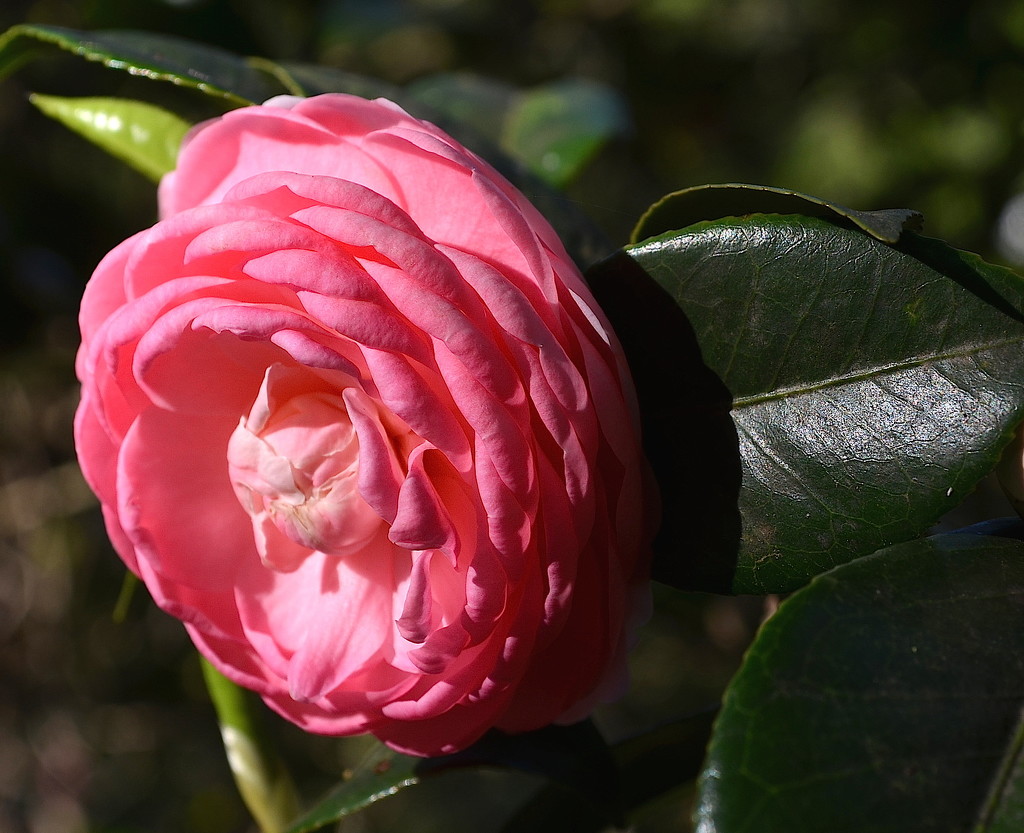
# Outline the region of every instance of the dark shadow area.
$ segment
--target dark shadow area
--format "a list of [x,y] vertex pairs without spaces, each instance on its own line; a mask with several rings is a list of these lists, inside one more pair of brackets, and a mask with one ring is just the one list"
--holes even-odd
[[987,521],[983,521],[960,529],[952,530],[948,533],[964,533],[1024,541],[1024,521],[1016,517],[1005,517]]
[[694,329],[678,304],[622,250],[588,270],[587,279],[594,294],[618,334],[633,372],[641,410],[645,449],[662,495],[662,521],[655,540],[653,578],[681,589],[729,593],[737,565],[741,523],[738,501],[741,479],[741,464],[736,430],[730,415],[732,396],[720,378],[704,364]]
[[611,750],[592,721],[586,720],[568,726],[554,725],[515,736],[493,729],[466,750],[449,755],[420,761],[414,770],[421,778],[462,767],[489,766],[514,769],[545,779],[561,792],[569,791],[576,794],[575,806],[582,803],[605,821],[623,825],[618,767]]

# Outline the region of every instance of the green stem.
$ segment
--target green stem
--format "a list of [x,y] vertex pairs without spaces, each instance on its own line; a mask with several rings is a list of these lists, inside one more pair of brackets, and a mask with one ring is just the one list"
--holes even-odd
[[228,762],[240,794],[262,833],[283,833],[299,813],[299,804],[295,788],[283,762],[260,732],[257,722],[257,713],[253,710],[255,697],[220,674],[206,659],[200,657],[206,685],[217,713]]

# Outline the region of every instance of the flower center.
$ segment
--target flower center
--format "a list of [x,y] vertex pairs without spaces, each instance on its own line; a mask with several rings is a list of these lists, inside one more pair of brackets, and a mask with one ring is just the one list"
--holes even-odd
[[227,455],[230,478],[239,501],[252,518],[257,548],[266,566],[286,571],[295,569],[312,550],[344,557],[364,548],[378,531],[382,522],[358,492],[359,442],[340,393],[311,387],[311,381],[320,381],[307,371],[276,365],[269,368],[248,417],[243,417],[230,438]]

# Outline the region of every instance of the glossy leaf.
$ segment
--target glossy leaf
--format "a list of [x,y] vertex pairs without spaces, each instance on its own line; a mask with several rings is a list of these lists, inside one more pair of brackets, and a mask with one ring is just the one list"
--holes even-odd
[[309,833],[334,823],[406,788],[418,784],[422,777],[415,771],[420,759],[402,755],[379,744],[350,775],[312,809],[287,828],[287,833]]
[[207,660],[201,659],[203,675],[220,723],[222,737],[228,762],[240,794],[263,833],[282,833],[298,812],[298,800],[293,783],[282,761],[263,736],[257,716],[264,708],[253,693],[242,689],[219,673]]
[[923,221],[921,213],[907,209],[898,209],[874,211],[859,211],[815,197],[786,189],[751,184],[713,184],[692,187],[669,194],[650,207],[641,218],[630,237],[633,244],[648,238],[684,228],[699,222],[731,216],[743,216],[757,213],[770,214],[795,214],[826,219],[836,222],[846,221],[883,242],[896,243],[904,231],[919,231]]
[[146,103],[122,99],[106,98],[66,98],[34,94],[31,98],[32,103],[47,115],[59,121],[113,155],[123,160],[155,182],[174,168],[181,141],[191,125],[168,111]]
[[208,95],[224,99],[235,106],[259,102],[284,91],[276,81],[241,57],[217,48],[178,38],[141,32],[121,31],[84,32],[62,27],[27,24],[13,27],[0,38],[0,79],[34,56],[40,48],[55,47],[115,69],[125,70],[133,74],[197,89]]
[[699,791],[697,816],[699,833],[733,833],[737,831],[823,833],[1003,833],[1021,829],[1024,786],[1021,757],[1024,698],[1024,543],[972,534],[948,534],[898,545],[827,573],[788,599],[764,626],[727,691],[714,733]]
[[[709,560],[718,580],[737,592],[786,592],[840,563],[917,536],[955,505],[992,469],[1024,413],[1024,302],[1020,277],[932,240],[909,234],[893,247],[861,232],[812,217],[756,215],[699,224],[628,249],[629,260],[657,282],[690,321],[704,362],[730,394],[743,476],[739,501],[742,535],[737,556],[723,547],[703,551],[691,545],[688,532],[703,523],[734,529],[727,487],[697,516],[688,505],[669,504],[659,546],[668,580],[686,587],[724,589],[676,581],[673,563]],[[692,355],[685,355],[677,372],[644,382],[664,400],[694,409],[717,407],[710,384],[699,374],[691,381]],[[680,453],[653,460],[671,501],[675,480],[701,478]],[[613,260],[608,268],[627,275]]]

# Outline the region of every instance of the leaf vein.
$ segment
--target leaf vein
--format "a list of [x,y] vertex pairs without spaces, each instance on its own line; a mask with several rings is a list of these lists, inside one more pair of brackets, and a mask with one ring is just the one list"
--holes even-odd
[[1024,343],[1024,336],[1009,338],[985,343],[969,349],[952,350],[877,366],[827,378],[817,382],[773,389],[767,392],[736,397],[733,403],[733,409],[737,410],[768,402],[775,401],[853,383],[873,380],[876,376],[892,374],[952,359],[966,358],[994,350]]

